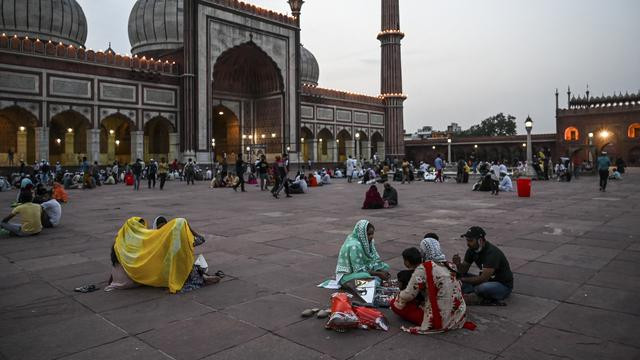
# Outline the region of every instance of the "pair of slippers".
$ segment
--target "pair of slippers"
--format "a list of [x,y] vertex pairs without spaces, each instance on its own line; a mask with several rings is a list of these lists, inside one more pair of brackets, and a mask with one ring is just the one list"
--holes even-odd
[[88,285],[85,285],[74,289],[75,292],[86,293],[94,292],[95,291],[99,290],[99,288],[92,284]]
[[325,309],[311,308],[313,309],[308,309],[304,310],[301,314],[302,317],[307,318],[313,317],[314,315],[319,319],[327,318],[331,313],[330,309]]

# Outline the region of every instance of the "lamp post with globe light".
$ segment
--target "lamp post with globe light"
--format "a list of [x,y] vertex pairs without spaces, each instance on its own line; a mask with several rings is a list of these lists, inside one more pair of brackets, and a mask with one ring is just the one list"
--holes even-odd
[[452,160],[451,157],[451,149],[452,139],[450,138],[447,139],[448,147],[448,153],[447,162],[450,164]]
[[527,140],[526,147],[527,155],[527,159],[526,176],[532,176],[535,174],[535,170],[533,169],[532,162],[533,162],[532,155],[531,132],[533,126],[533,122],[529,115],[525,121],[525,126],[527,133]]
[[593,160],[593,152],[592,154],[593,141],[594,133],[593,132],[589,132],[588,135],[588,158],[589,164],[592,164]]

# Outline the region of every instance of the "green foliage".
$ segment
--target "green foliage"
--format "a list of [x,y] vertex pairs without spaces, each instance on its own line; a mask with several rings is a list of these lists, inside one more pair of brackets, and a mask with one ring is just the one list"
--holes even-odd
[[468,130],[464,130],[459,136],[475,137],[486,136],[509,136],[516,135],[516,118],[510,114],[504,115],[503,112],[482,121],[479,125],[473,125]]

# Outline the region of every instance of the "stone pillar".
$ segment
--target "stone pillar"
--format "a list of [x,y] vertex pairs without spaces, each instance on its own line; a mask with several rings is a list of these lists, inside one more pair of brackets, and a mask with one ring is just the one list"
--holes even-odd
[[116,139],[115,136],[115,132],[113,133],[109,132],[108,138],[107,151],[107,160],[111,165],[116,159],[115,154],[115,150],[116,146],[115,143]]
[[318,162],[318,141],[317,139],[313,139],[312,141],[311,139],[311,150],[310,159],[314,165]]
[[133,162],[137,159],[143,159],[144,153],[144,131],[131,131],[131,161]]
[[339,153],[338,144],[336,140],[328,140],[328,149],[329,161],[335,163],[337,163],[339,159],[338,160]]
[[379,142],[377,142],[377,152],[378,158],[380,161],[384,161],[386,157],[385,150],[385,142],[383,141]]
[[[146,162],[150,161],[152,154],[149,154],[149,137],[148,135],[144,135],[143,138],[143,152],[144,156],[143,160]],[[157,159],[156,159],[154,160],[159,160]]]
[[347,159],[350,155],[352,158],[356,158],[355,147],[355,141],[353,140],[345,140],[345,155]]
[[361,141],[360,147],[361,155],[364,160],[369,160],[371,157],[371,148],[370,141]]
[[17,137],[17,143],[15,159],[17,164],[22,159],[26,164],[27,162],[27,131],[26,129],[23,131],[18,131],[16,135]]
[[73,157],[74,151],[74,141],[75,135],[73,132],[69,133],[70,132],[65,132],[65,144],[64,151],[65,157]]
[[88,129],[87,132],[87,157],[89,161],[93,162],[95,161],[100,162],[100,129]]
[[179,133],[175,132],[169,134],[169,159],[166,160],[170,163],[175,159],[179,159],[180,141]]
[[44,127],[35,127],[36,150],[40,160],[44,159],[49,161],[49,129]]

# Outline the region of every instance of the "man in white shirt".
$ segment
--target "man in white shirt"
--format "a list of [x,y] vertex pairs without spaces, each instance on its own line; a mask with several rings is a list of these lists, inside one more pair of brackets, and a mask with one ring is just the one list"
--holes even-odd
[[350,154],[346,162],[346,172],[348,184],[352,182],[353,175],[355,168],[355,162],[352,158]]
[[499,187],[499,190],[509,192],[514,191],[512,181],[505,171],[501,174],[501,179]]
[[499,166],[500,172],[501,175],[503,173],[508,174],[508,169],[506,165],[505,165],[503,161]]
[[43,227],[48,228],[55,227],[59,225],[61,217],[61,212],[62,212],[60,203],[56,199],[51,199],[41,204],[42,210],[42,221]]
[[500,166],[496,163],[498,162],[494,162],[490,168],[491,181],[492,185],[492,195],[498,195],[500,189],[499,188],[500,176],[499,178],[500,170]]

